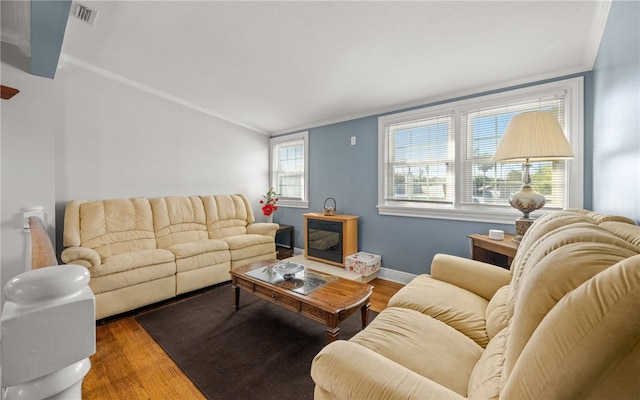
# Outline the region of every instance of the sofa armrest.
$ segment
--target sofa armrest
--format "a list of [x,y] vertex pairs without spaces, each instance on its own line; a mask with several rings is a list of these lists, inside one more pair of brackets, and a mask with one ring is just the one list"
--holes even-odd
[[61,257],[62,261],[66,264],[74,264],[81,265],[89,269],[95,266],[101,265],[101,259],[99,254],[94,250],[89,248],[83,247],[70,247],[63,250]]
[[349,341],[339,340],[328,345],[317,354],[311,365],[311,376],[316,384],[316,394],[324,392],[329,393],[328,398],[351,399],[390,399],[394,398],[403,399],[463,399],[464,397],[439,384],[424,377],[358,344]]
[[488,300],[490,300],[498,289],[508,284],[511,279],[511,272],[501,267],[465,258],[443,254],[436,254],[431,265],[431,276],[435,279],[447,282],[474,293]]
[[279,224],[275,223],[252,223],[247,226],[247,233],[252,234],[259,234],[269,236],[275,238],[277,231],[279,228]]

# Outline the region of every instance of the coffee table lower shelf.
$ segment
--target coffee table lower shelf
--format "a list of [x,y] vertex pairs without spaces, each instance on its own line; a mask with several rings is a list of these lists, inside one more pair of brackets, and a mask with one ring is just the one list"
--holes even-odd
[[331,342],[338,339],[340,330],[339,324],[356,311],[360,309],[363,329],[367,324],[369,319],[370,299],[373,289],[371,285],[340,278],[316,289],[312,293],[305,295],[299,294],[264,281],[246,275],[247,272],[279,262],[275,260],[266,260],[239,267],[231,271],[232,279],[232,286],[234,293],[234,306],[238,311],[239,303],[240,289],[253,293],[259,297],[277,304],[282,307],[299,313],[305,317],[327,325],[327,340]]

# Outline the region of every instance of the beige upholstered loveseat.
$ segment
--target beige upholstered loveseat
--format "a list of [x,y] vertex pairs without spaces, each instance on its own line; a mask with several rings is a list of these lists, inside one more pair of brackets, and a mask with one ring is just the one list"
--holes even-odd
[[230,280],[229,270],[238,266],[259,260],[275,258],[275,235],[279,224],[267,223],[254,223],[254,216],[250,205],[244,195],[212,195],[208,196],[195,196],[119,199],[92,201],[69,201],[65,211],[62,261],[68,264],[78,264],[87,267],[91,274],[90,286],[96,296],[96,319],[100,319],[173,297],[177,295]]
[[389,305],[362,331],[348,341],[337,341],[326,346],[313,360],[311,375],[316,384],[315,399],[638,399],[640,391],[640,228],[630,220],[577,210],[570,210],[546,215],[538,219],[523,238],[510,271],[471,260],[443,255],[434,258],[430,275],[419,275],[390,299]]

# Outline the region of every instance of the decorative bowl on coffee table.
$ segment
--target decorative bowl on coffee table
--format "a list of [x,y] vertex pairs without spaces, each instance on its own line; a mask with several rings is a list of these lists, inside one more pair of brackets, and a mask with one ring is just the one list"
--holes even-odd
[[301,264],[296,263],[292,262],[283,262],[285,263],[280,263],[273,266],[273,271],[279,274],[286,280],[293,279],[296,273],[303,271],[305,267]]

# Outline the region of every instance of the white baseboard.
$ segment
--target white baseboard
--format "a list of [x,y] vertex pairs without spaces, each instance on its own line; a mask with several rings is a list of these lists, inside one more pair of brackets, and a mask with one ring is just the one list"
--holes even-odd
[[378,278],[394,282],[405,284],[409,283],[417,275],[387,268],[382,268],[377,274]]

